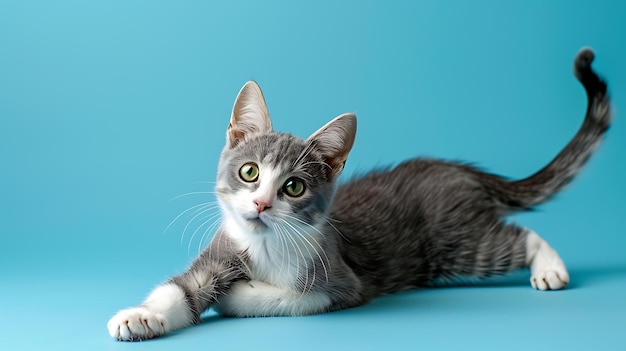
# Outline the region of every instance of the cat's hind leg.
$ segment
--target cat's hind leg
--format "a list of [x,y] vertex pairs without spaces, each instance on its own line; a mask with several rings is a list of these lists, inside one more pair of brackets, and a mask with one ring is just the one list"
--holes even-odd
[[446,248],[447,252],[434,254],[432,260],[439,260],[441,270],[448,276],[466,276],[484,278],[506,274],[517,269],[528,267],[531,273],[531,286],[538,290],[554,290],[563,289],[569,282],[569,275],[562,260],[554,249],[544,240],[532,230],[510,223],[498,222],[490,225],[481,224],[481,228],[488,227],[487,231],[477,230],[472,234],[445,236],[449,241],[440,242],[436,246]]
[[554,249],[544,240],[540,236],[530,229],[526,229],[526,262],[530,269],[531,273],[531,284],[535,289],[542,290],[554,290],[563,289],[569,282],[570,278],[566,268],[562,260]]

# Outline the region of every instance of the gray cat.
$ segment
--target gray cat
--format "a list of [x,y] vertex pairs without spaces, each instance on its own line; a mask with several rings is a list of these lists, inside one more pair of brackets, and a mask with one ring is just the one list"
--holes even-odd
[[503,274],[522,267],[530,267],[532,287],[541,290],[562,289],[569,283],[569,275],[559,255],[533,231],[507,221],[504,215],[529,209],[546,201],[570,182],[599,144],[611,122],[611,110],[606,83],[590,68],[595,54],[589,49],[582,49],[574,61],[574,73],[587,91],[588,105],[585,120],[574,138],[547,166],[528,178],[512,181],[479,170],[466,164],[428,159],[411,159],[391,169],[375,171],[337,186],[337,181],[355,140],[356,119],[354,114],[344,114],[334,119],[305,140],[273,130],[263,95],[255,82],[246,82],[236,99],[218,169],[216,191],[223,219],[211,243],[183,274],[174,277],[155,289],[140,306],[119,311],[108,323],[109,335],[118,340],[138,340],[156,337],[199,322],[201,313],[212,306],[224,316],[283,316],[315,314],[363,305],[376,296],[424,286],[435,280],[462,276],[483,277]]

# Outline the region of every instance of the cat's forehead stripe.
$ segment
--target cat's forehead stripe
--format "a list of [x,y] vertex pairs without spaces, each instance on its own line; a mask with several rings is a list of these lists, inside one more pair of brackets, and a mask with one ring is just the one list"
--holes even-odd
[[276,166],[294,163],[304,148],[303,142],[299,139],[288,134],[274,134],[267,137],[267,143],[260,143],[264,149],[259,150],[262,154],[262,162]]

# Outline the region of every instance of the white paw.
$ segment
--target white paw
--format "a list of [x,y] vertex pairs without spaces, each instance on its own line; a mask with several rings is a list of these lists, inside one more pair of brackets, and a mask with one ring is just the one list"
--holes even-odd
[[529,230],[527,238],[527,258],[531,273],[531,284],[533,288],[540,290],[554,290],[563,289],[569,283],[570,279],[569,275],[565,266],[558,254],[546,241],[542,239],[534,232]]
[[120,340],[132,341],[149,339],[193,324],[193,315],[185,299],[185,293],[180,287],[172,283],[166,283],[156,288],[139,307],[131,308],[120,311],[110,320],[107,326],[110,334],[113,338]]
[[117,313],[108,323],[109,334],[114,338],[118,340],[129,341],[138,341],[148,339],[162,335],[167,332],[164,315],[161,313],[155,313],[144,307],[136,307],[123,310]]
[[531,280],[531,284],[535,289],[542,290],[554,290],[563,289],[568,284],[570,279],[568,273],[563,266],[562,269],[558,268],[540,270],[532,273]]

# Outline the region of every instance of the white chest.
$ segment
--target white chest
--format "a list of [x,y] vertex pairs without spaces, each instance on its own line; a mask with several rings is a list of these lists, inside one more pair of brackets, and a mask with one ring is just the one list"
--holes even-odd
[[318,268],[318,261],[323,260],[324,255],[318,240],[309,233],[269,232],[260,234],[242,232],[240,228],[234,223],[226,221],[225,226],[227,233],[233,240],[238,249],[247,252],[249,259],[248,266],[250,270],[252,279],[262,281],[280,288],[300,290],[311,285],[317,276],[327,274],[325,264],[321,265],[322,269]]

